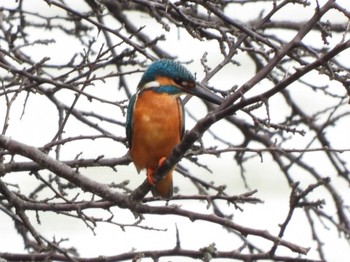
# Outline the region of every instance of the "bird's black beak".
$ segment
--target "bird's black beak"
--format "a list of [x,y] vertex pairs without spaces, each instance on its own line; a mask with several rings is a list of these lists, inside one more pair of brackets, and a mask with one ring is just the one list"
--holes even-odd
[[186,93],[196,96],[209,102],[219,105],[223,102],[223,99],[213,93],[212,93],[203,87],[198,84],[197,83],[195,87],[186,89]]

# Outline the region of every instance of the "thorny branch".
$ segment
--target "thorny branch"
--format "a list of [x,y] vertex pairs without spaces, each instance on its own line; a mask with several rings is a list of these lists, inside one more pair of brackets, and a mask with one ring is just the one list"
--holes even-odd
[[[348,188],[350,183],[348,158],[350,146],[344,133],[344,124],[349,118],[349,71],[346,58],[350,45],[349,34],[350,14],[342,3],[330,0],[323,5],[302,0],[208,1],[80,0],[81,6],[54,0],[37,1],[34,10],[28,0],[21,0],[12,5],[0,7],[0,117],[0,216],[11,218],[15,232],[23,239],[25,252],[10,253],[0,249],[0,258],[12,261],[100,261],[100,253],[93,257],[80,256],[77,248],[68,244],[70,238],[46,238],[39,227],[48,211],[57,218],[69,218],[80,221],[94,234],[100,224],[112,225],[125,231],[129,227],[137,228],[147,236],[147,232],[163,232],[168,229],[156,223],[150,227],[148,221],[173,217],[188,218],[195,226],[198,220],[225,228],[225,233],[238,239],[228,247],[233,251],[222,251],[218,242],[199,249],[182,247],[181,240],[186,237],[178,227],[176,247],[162,250],[127,251],[104,257],[104,261],[119,261],[149,257],[156,261],[163,257],[185,257],[207,261],[213,258],[227,258],[249,261],[268,259],[278,261],[325,261],[330,256],[323,230],[342,241],[348,242],[350,231]],[[195,125],[187,131],[182,141],[163,164],[154,173],[158,180],[179,161],[184,160],[177,168],[177,176],[186,178],[186,187],[192,183],[197,191],[188,192],[179,185],[180,191],[167,205],[157,199],[146,196],[150,189],[147,180],[137,187],[131,173],[124,179],[123,174],[130,163],[124,131],[124,117],[128,99],[135,90],[140,74],[151,60],[164,57],[179,59],[190,66],[196,63],[204,68],[204,76],[198,71],[197,79],[200,84],[223,96],[225,100],[218,108],[208,103],[206,116],[198,117],[192,107],[185,105]],[[245,215],[248,204],[264,206],[266,202],[260,196],[259,185],[255,185],[249,168],[256,159],[277,167],[273,170],[289,188],[289,207],[283,210],[276,206],[283,218],[278,232],[261,229],[257,218],[255,227],[245,226],[245,220],[236,222],[236,211]],[[288,239],[288,230],[295,222],[296,211],[302,211],[311,233],[308,247]],[[220,165],[239,167],[244,185],[258,188],[238,195],[231,182],[238,175],[215,168]],[[98,182],[104,171],[106,166],[114,176],[109,182]],[[307,14],[300,20],[288,16],[291,7]],[[210,181],[196,172],[196,167],[213,173]],[[122,222],[120,210],[135,216],[129,223]],[[253,18],[240,16],[236,9],[246,14],[259,10]],[[266,240],[270,245],[262,246],[249,236]],[[192,201],[203,207],[201,211],[189,209]],[[179,46],[188,38],[190,53]],[[220,157],[231,156],[232,161],[224,164]],[[284,255],[281,245],[296,254]],[[333,12],[342,17],[342,23],[332,17]],[[208,45],[201,54],[199,41]],[[205,157],[215,157],[215,164],[208,163]],[[318,250],[309,252],[314,240]],[[21,180],[31,179],[30,187]],[[94,177],[86,176],[85,172],[94,172]],[[240,78],[240,68],[244,68],[245,74]],[[224,184],[218,182],[221,176],[225,177]],[[269,172],[263,174],[266,180],[270,176]],[[302,103],[307,95],[308,105]]]

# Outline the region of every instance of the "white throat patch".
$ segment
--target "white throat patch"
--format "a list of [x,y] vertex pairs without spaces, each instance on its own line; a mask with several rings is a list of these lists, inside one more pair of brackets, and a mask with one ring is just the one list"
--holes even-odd
[[160,85],[161,84],[157,81],[152,81],[147,83],[142,87],[146,89],[150,88],[159,87]]

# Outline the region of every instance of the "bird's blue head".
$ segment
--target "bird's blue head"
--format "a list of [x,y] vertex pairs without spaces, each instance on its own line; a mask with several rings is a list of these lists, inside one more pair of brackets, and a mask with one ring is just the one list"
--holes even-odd
[[190,88],[195,86],[195,78],[190,71],[189,71],[182,65],[178,62],[172,60],[166,59],[160,59],[150,64],[145,72],[142,77],[139,84],[139,88],[148,87],[152,87],[168,85],[180,86],[183,88]]
[[186,93],[194,95],[216,104],[220,104],[222,101],[222,99],[197,85],[196,86],[195,78],[191,72],[185,67],[178,62],[172,60],[166,59],[161,59],[156,61],[149,65],[147,69],[144,73],[142,77],[138,86],[139,89],[142,90],[150,89],[156,92],[162,93],[166,93],[177,96]]

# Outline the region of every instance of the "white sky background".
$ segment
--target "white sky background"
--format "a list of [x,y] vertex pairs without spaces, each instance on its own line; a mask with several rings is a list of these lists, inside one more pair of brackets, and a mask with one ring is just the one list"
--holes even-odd
[[[169,249],[175,247],[175,221],[179,229],[182,248],[201,248],[215,242],[219,250],[231,250],[238,247],[233,234],[229,234],[221,227],[198,221],[194,223],[184,218],[166,216],[166,220],[158,215],[145,220],[142,225],[154,226],[167,231],[147,231],[127,226],[125,233],[117,225],[101,224],[96,228],[96,235],[93,235],[83,222],[65,217],[59,218],[54,214],[41,214],[41,225],[36,226],[49,240],[54,236],[58,239],[68,237],[67,246],[76,246],[81,256],[113,255],[133,249],[141,250]],[[266,202],[259,205],[243,205],[244,213],[222,204],[224,212],[234,213],[234,221],[248,227],[267,229],[273,234],[277,234],[279,230],[278,224],[282,223],[287,215],[290,190],[278,167],[273,163],[270,156],[265,154],[262,162],[258,159],[251,161],[249,165],[245,165],[247,180],[251,189],[258,189],[258,197]],[[11,120],[7,135],[31,145],[42,146],[52,139],[57,129],[57,119],[52,118],[56,111],[49,102],[32,95],[26,107],[26,114],[21,118],[25,96],[20,96],[11,110]],[[197,74],[197,79],[201,79],[205,76],[199,61],[205,51],[210,50],[208,56],[208,64],[214,66],[221,61],[222,57],[217,51],[216,43],[194,40],[185,32],[172,28],[163,44],[183,61],[194,60],[187,67]],[[200,158],[214,164],[216,168],[212,174],[190,164],[186,159],[181,162],[186,167],[190,166],[192,173],[217,184],[227,184],[229,193],[239,194],[247,191],[239,174],[239,169],[232,160],[232,155],[227,154],[218,158],[210,156]],[[50,45],[31,48],[31,58],[38,61],[47,56],[51,58],[50,63],[67,63],[74,53],[81,52],[82,47],[79,42],[65,39],[63,35],[47,31],[46,39],[54,38],[56,43]],[[112,148],[108,139],[88,143],[81,141],[63,147],[62,159],[72,159],[82,151],[82,158],[96,157],[103,154],[107,157],[122,157],[127,151],[125,147]],[[117,167],[117,173],[107,168],[93,168],[79,171],[91,178],[103,183],[120,182],[124,180],[131,180],[131,188],[137,187],[145,178],[143,173],[138,176],[133,165]],[[235,58],[241,63],[241,67],[233,66],[227,67],[211,80],[211,84],[217,88],[227,89],[227,79],[233,79],[237,85],[243,84],[254,75],[254,69],[250,61],[239,54]],[[309,228],[300,211],[295,214],[285,234],[285,239],[306,247],[311,247],[308,258],[316,256],[316,245],[309,238]],[[23,243],[13,228],[6,226],[12,223],[7,216],[0,213],[0,232],[6,239],[0,237],[0,252],[18,252]],[[339,241],[335,232],[329,234],[324,230],[327,249],[331,250],[329,261],[345,260],[350,252],[349,245],[343,241]],[[92,93],[101,88],[106,99],[113,101],[120,101],[126,98],[124,94],[115,92],[116,78],[111,78],[107,81],[86,90]],[[316,112],[329,102],[312,97],[312,103],[306,90],[291,92],[303,107],[309,107],[309,112]],[[350,142],[348,138],[348,121],[343,121],[335,128],[332,142],[335,148],[350,148]],[[303,21],[312,16],[314,8],[301,9],[297,6],[289,5],[289,11],[273,17],[277,19],[286,20],[291,17]],[[6,175],[6,183],[20,183],[22,192],[31,192],[34,187],[35,178],[29,177],[27,173]],[[257,18],[261,9],[254,5],[237,6],[237,10],[226,11],[238,19],[243,15],[246,20]],[[24,1],[25,9],[39,10],[53,16],[62,12],[56,8],[47,6],[43,1]],[[144,31],[156,35],[161,31],[154,28],[160,26],[138,13],[134,13],[133,22],[138,26],[146,25]],[[242,137],[238,136],[236,130],[222,122],[214,125],[211,130],[229,137],[237,135],[237,144],[241,142]],[[88,135],[90,131],[74,121],[69,120],[66,130],[66,136]],[[182,194],[196,193],[196,189],[181,176],[175,174],[175,185],[179,186]],[[113,207],[113,212],[118,223],[133,223],[134,217],[128,212]],[[79,100],[77,107],[96,112],[109,110],[113,107],[91,105],[89,101]],[[198,109],[194,113],[199,118],[203,117],[205,110],[199,99],[193,98],[185,107]],[[206,203],[190,202],[181,202],[183,208],[206,213]],[[302,147],[309,136],[301,137],[296,135],[291,142],[291,148]],[[271,119],[276,122],[283,119],[286,107],[271,112]],[[334,170],[323,164],[321,159],[319,167],[325,176],[334,175]],[[127,79],[131,87],[136,87],[140,77],[135,74]],[[337,20],[346,22],[345,18],[334,11],[330,17],[334,23]],[[203,137],[207,146],[219,144],[207,134]],[[83,12],[85,7],[80,5],[82,1],[71,1],[72,7]],[[108,111],[111,118],[124,119],[122,112]],[[5,108],[4,100],[0,97],[0,127]],[[109,130],[119,136],[124,136],[124,129],[114,127]],[[344,199],[350,199],[349,189],[342,183],[338,187],[344,189]],[[304,180],[303,173],[296,170],[295,175],[300,176],[301,184],[307,186],[310,181]],[[13,7],[17,5],[16,1],[9,0],[0,4]],[[308,154],[310,161],[322,157],[320,153]],[[186,128],[191,129],[195,122],[187,116]],[[350,0],[336,1],[349,10]],[[311,74],[310,81],[325,81],[327,80]],[[320,190],[313,193],[316,199],[325,197]],[[105,38],[97,34],[97,46],[102,44]],[[86,213],[96,216],[110,215],[97,213],[93,210]],[[290,254],[288,250],[279,247],[278,253]],[[270,104],[279,103],[279,96],[271,99]],[[33,32],[33,39],[43,38],[39,33]],[[67,94],[65,99],[69,105],[73,96]],[[269,247],[272,243],[262,242],[261,247]],[[171,258],[172,261],[184,261],[183,258]],[[293,37],[294,33],[281,32],[287,36]],[[308,37],[305,41],[320,41]],[[330,41],[340,42],[339,37]],[[167,261],[171,259],[165,258],[160,261]],[[261,91],[265,88],[262,82]],[[320,5],[327,1],[319,1]],[[341,95],[344,90],[339,88]],[[163,201],[158,205],[164,205]]]

